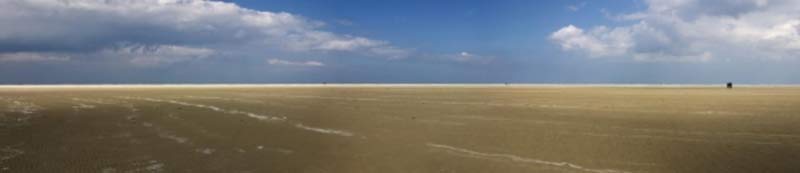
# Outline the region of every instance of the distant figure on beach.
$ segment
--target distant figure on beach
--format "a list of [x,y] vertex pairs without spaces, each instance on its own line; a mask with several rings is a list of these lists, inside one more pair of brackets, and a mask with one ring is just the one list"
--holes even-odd
[[733,87],[733,86],[732,82],[728,82],[726,86],[727,86],[728,89],[732,89]]

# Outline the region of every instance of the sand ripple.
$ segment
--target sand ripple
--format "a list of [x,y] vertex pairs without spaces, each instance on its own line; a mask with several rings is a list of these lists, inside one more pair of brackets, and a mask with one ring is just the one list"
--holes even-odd
[[321,133],[326,134],[330,134],[344,136],[348,137],[353,136],[353,133],[345,131],[340,130],[328,129],[313,127],[308,126],[298,123],[299,124],[295,124],[295,127],[306,130]]
[[463,156],[477,158],[495,160],[509,160],[514,162],[529,163],[563,168],[567,168],[581,171],[585,172],[602,173],[624,173],[628,171],[615,170],[609,169],[593,169],[587,168],[583,166],[572,163],[566,162],[559,162],[542,160],[538,159],[528,158],[523,157],[509,154],[489,153],[485,153],[451,146],[439,144],[429,143],[428,142],[427,146],[434,148],[445,150]]
[[123,98],[130,99],[143,100],[147,101],[156,102],[169,103],[193,107],[209,109],[217,112],[221,112],[229,114],[235,114],[244,115],[253,118],[261,120],[285,120],[287,117],[281,117],[264,115],[236,110],[232,110],[224,109],[219,107],[208,105],[198,104],[178,101],[172,100],[166,100],[150,98],[141,98],[125,97]]
[[0,163],[2,163],[6,161],[17,157],[25,153],[23,152],[25,151],[17,149],[11,146],[3,146],[5,147],[0,147]]
[[31,102],[27,102],[15,100],[11,100],[9,105],[7,106],[7,110],[10,112],[15,112],[25,114],[31,114],[35,113],[43,108]]
[[[264,115],[248,112],[236,110],[226,109],[221,108],[216,106],[199,104],[185,102],[173,100],[166,100],[150,98],[142,98],[126,97],[122,97],[125,99],[129,99],[149,101],[153,102],[168,103],[194,107],[207,109],[212,110],[217,112],[221,112],[229,114],[236,114],[243,115],[260,120],[271,120],[288,121],[286,117],[280,117]],[[349,137],[355,135],[352,133],[347,131],[314,127],[308,126],[298,122],[289,122],[297,128],[304,130],[318,133],[335,135]]]

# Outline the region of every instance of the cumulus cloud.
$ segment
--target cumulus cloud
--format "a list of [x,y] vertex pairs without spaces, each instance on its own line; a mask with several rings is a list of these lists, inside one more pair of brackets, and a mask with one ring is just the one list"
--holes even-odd
[[[205,57],[224,51],[239,51],[235,49],[275,51],[288,53],[327,52],[345,52],[391,58],[400,58],[408,53],[404,49],[393,47],[389,42],[362,37],[324,31],[324,23],[285,12],[260,11],[244,8],[228,2],[199,0],[16,0],[14,1],[0,1],[0,29],[0,52],[4,54],[26,52],[70,54],[74,57],[109,55],[122,55],[133,58],[129,62],[141,64],[171,63]],[[124,43],[129,47],[118,47]]]
[[551,34],[551,39],[556,40],[560,45],[562,49],[570,51],[574,50],[579,51],[585,51],[592,57],[606,56],[619,55],[624,53],[630,47],[626,29],[617,29],[614,31],[609,32],[607,28],[603,27],[599,27],[590,33],[586,33],[583,29],[570,25]]
[[317,61],[293,61],[278,59],[268,59],[267,62],[271,65],[278,65],[291,66],[310,67],[320,67],[325,65],[324,63]]
[[614,19],[633,24],[617,26],[593,26],[590,30],[571,25],[566,26],[552,33],[549,39],[560,46],[563,51],[576,52],[591,57],[606,57],[627,58],[639,61],[659,61],[702,62],[720,59],[766,59],[777,60],[795,58],[800,51],[800,1],[787,0],[648,0],[646,10],[616,15],[606,14]]

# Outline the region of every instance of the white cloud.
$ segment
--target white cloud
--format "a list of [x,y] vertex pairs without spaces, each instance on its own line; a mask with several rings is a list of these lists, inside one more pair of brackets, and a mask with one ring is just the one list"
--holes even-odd
[[206,58],[214,54],[214,50],[203,48],[188,47],[173,45],[123,45],[103,50],[100,54],[106,57],[110,57],[123,58],[127,59],[132,63],[136,65],[149,66],[168,64],[196,59]]
[[[333,51],[391,58],[401,58],[408,54],[407,50],[395,47],[385,41],[350,35],[338,34],[324,30],[324,23],[288,13],[263,11],[248,9],[227,2],[200,0],[16,0],[0,2],[0,53],[31,52],[40,52],[44,51],[68,53],[75,55],[108,53],[109,48],[117,51],[119,43],[135,45],[144,48],[156,49],[156,52],[136,52],[132,54],[175,54],[188,53],[205,54],[188,49],[200,48],[207,52],[250,50],[262,50],[251,54],[259,54],[279,52],[288,53],[328,52]],[[133,59],[131,62],[148,64],[165,62],[170,63],[179,58],[164,58],[160,57]]]
[[55,62],[64,61],[69,61],[70,57],[65,55],[51,54],[46,53],[24,52],[16,52],[14,53],[0,53],[0,62],[50,62],[57,61]]
[[633,22],[632,24],[613,27],[603,26],[595,26],[589,31],[572,25],[566,26],[551,34],[550,39],[565,51],[581,53],[589,57],[607,57],[626,58],[641,61],[705,62],[720,58],[727,59],[768,59],[777,60],[797,57],[800,52],[800,1],[783,0],[651,0],[646,2],[648,6],[646,10],[617,15],[605,14],[615,20]]
[[629,37],[626,29],[618,29],[615,31],[608,31],[608,29],[604,27],[599,27],[592,33],[585,33],[583,30],[572,25],[563,28],[552,34],[550,38],[558,42],[563,50],[571,51],[575,50],[580,51],[584,51],[588,53],[590,57],[614,56],[623,54],[630,46],[629,43]]
[[466,52],[460,52],[459,54],[453,55],[448,55],[449,59],[457,62],[466,63],[470,63],[485,64],[490,62],[495,59],[494,58],[494,57],[478,55],[472,53]]
[[325,64],[321,62],[317,61],[293,61],[278,59],[268,59],[267,62],[271,65],[277,65],[292,66],[311,67],[318,67],[325,66]]
[[586,6],[587,2],[580,2],[582,3],[571,5],[569,5],[566,7],[568,11],[569,10],[575,12],[579,11],[581,9]]

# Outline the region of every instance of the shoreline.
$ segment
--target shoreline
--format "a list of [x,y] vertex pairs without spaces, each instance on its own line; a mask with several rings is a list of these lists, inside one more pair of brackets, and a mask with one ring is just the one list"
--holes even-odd
[[[382,87],[407,87],[411,88],[426,87],[441,87],[445,88],[449,87],[468,88],[494,88],[498,87],[521,88],[581,88],[586,87],[590,88],[595,87],[620,88],[724,88],[726,84],[630,84],[510,84],[497,83],[477,84],[467,84],[463,83],[443,84],[408,83],[398,84],[376,83],[368,83],[348,84],[338,83],[336,84],[26,84],[0,85],[0,89],[27,88],[296,88],[335,87],[361,87],[365,88]],[[734,88],[738,87],[751,88],[785,88],[800,87],[800,84],[734,84]]]

